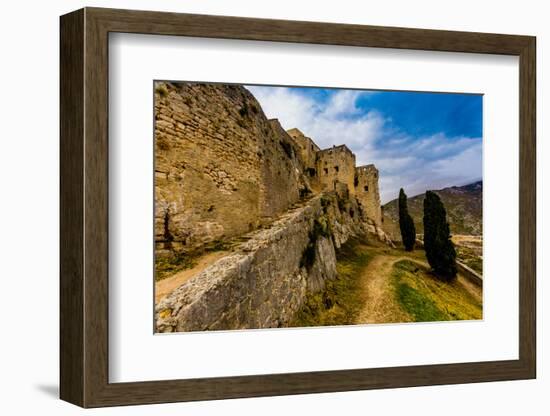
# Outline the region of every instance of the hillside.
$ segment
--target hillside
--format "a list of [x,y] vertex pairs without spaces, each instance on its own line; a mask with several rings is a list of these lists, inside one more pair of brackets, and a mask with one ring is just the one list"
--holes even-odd
[[[447,211],[447,217],[452,234],[482,235],[482,180],[471,184],[458,187],[454,186],[435,191],[440,197]],[[389,202],[383,206],[384,229],[394,240],[401,240],[400,235],[398,221],[398,200],[396,199]],[[416,196],[408,198],[408,208],[416,227],[417,234],[423,233],[423,209],[424,193]]]

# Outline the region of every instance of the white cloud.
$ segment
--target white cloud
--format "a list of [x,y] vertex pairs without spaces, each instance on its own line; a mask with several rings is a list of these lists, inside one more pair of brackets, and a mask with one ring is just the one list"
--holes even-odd
[[326,117],[332,117],[332,118],[343,115],[344,116],[348,116],[356,114],[360,112],[356,105],[356,101],[363,92],[351,90],[343,90],[331,95],[330,100],[327,106],[323,110],[322,114]]
[[396,130],[391,124],[391,120],[375,110],[366,111],[357,107],[357,99],[375,93],[363,91],[345,90],[334,92],[326,102],[320,102],[291,88],[247,86],[260,103],[268,118],[277,118],[285,129],[298,128],[306,135],[310,137],[322,148],[345,144],[355,153],[358,165],[374,163],[380,171],[380,181],[381,201],[385,203],[397,197],[399,190],[402,186],[410,197],[431,189],[440,189],[447,186],[462,185],[480,179],[482,175],[482,163],[481,142],[480,138],[456,137],[448,137],[443,133],[422,137],[413,137],[404,132]]
[[450,186],[467,184],[479,180],[482,176],[482,145],[480,139],[470,138],[449,139],[444,135],[439,134],[431,137],[414,140],[408,145],[389,148],[377,149],[373,158],[381,173],[380,187],[382,201],[386,202],[397,197],[399,189],[401,186],[410,197],[424,192],[430,189],[439,189]]
[[344,90],[331,95],[330,99],[322,105],[318,104],[314,99],[295,92],[290,88],[281,87],[277,88],[252,86],[246,86],[258,100],[268,118],[277,118],[285,129],[298,128],[307,136],[311,137],[323,149],[334,145],[345,144],[354,151],[366,148],[370,149],[374,141],[380,134],[384,121],[380,114],[374,111],[362,114],[356,106],[357,99],[368,92]]
[[320,111],[315,101],[306,97],[293,93],[291,89],[282,87],[278,88],[255,87],[249,86],[248,88],[260,103],[264,112],[268,118],[278,118],[285,129],[312,124],[312,116]]

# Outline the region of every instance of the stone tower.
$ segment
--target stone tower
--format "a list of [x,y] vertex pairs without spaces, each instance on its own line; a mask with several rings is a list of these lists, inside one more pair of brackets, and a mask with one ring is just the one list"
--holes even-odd
[[355,177],[354,181],[355,193],[365,215],[374,222],[377,227],[381,227],[382,223],[382,215],[380,202],[379,187],[378,182],[379,176],[377,168],[372,164],[356,167],[355,170]]
[[355,171],[355,154],[345,145],[340,145],[330,148],[321,150],[317,152],[316,169],[322,190],[334,190],[336,181],[346,184],[351,195],[355,193],[354,185]]
[[296,128],[291,129],[286,132],[293,138],[295,142],[298,146],[300,151],[300,155],[304,163],[306,168],[316,168],[316,154],[321,150],[317,144],[310,138],[304,135],[300,130]]
[[306,136],[297,128],[293,128],[287,131],[287,133],[293,140],[299,150],[299,155],[304,165],[304,172],[307,177],[312,188],[316,191],[320,191],[320,184],[317,169],[317,153],[321,150],[317,144],[310,138]]

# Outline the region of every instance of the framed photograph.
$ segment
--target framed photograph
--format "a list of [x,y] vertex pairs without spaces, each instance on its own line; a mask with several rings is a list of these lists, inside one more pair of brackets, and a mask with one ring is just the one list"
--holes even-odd
[[61,398],[83,407],[92,407],[525,379],[536,378],[535,171],[535,37],[91,8],[84,8],[61,17],[61,306]]

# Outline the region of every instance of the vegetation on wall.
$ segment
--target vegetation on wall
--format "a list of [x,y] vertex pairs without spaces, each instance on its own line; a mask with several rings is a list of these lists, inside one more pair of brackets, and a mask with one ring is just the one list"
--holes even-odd
[[316,251],[317,242],[321,236],[322,237],[331,238],[331,232],[328,221],[325,217],[321,216],[315,220],[312,229],[309,233],[308,237],[309,237],[308,243],[302,253],[302,256],[300,262],[300,267],[305,267],[309,271],[312,267],[315,262],[316,256]]

